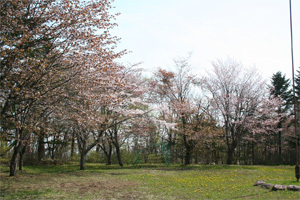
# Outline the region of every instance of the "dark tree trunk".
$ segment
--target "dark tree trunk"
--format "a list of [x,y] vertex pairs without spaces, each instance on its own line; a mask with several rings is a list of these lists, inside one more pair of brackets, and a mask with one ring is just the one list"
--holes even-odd
[[80,170],[84,170],[85,168],[85,162],[87,153],[94,147],[97,145],[99,140],[94,141],[94,142],[89,145],[87,145],[87,138],[83,136],[83,137],[79,135],[77,135],[78,147],[78,148],[80,152]]
[[[186,152],[185,157],[185,163],[183,164],[188,165],[190,164],[191,156],[191,152],[193,148],[192,143],[191,145],[186,135],[183,135],[183,137]],[[182,129],[183,127],[183,134],[184,134],[186,124],[186,120],[185,117],[181,117],[182,122],[183,126]]]
[[266,164],[267,160],[267,144],[265,144],[264,149],[264,164]]
[[51,146],[49,140],[49,139],[47,136],[46,139],[47,145],[48,149],[47,147],[48,151],[48,155],[51,156],[51,151],[52,153]]
[[10,176],[15,176],[17,173],[18,156],[19,153],[22,145],[22,142],[21,141],[17,141],[15,145],[13,154],[11,159],[10,166]]
[[246,142],[244,143],[243,144],[243,159],[244,157],[243,162],[244,160],[243,164],[246,164],[247,162],[247,158],[248,160],[246,153],[247,146]]
[[41,135],[39,135],[38,138],[38,161],[41,162],[41,161],[44,157],[45,153],[44,136],[43,134]]
[[107,141],[102,140],[102,145],[99,144],[98,146],[101,148],[107,158],[107,165],[111,165],[112,163],[111,159],[112,155],[112,146],[111,142],[108,141],[107,144],[108,142],[108,148],[107,150],[105,142]]
[[186,151],[185,158],[185,163],[183,164],[188,165],[190,164],[191,156],[192,146],[190,145],[186,135],[184,135],[184,142]]
[[21,150],[23,144],[23,140],[28,136],[26,134],[23,138],[22,135],[22,129],[18,129],[17,127],[16,132],[16,138],[15,142],[14,149],[10,164],[10,176],[15,176],[17,173],[18,157],[18,155]]
[[100,131],[98,135],[98,136],[97,140],[95,140],[90,144],[89,145],[87,144],[89,137],[88,133],[83,133],[85,132],[81,133],[83,134],[75,133],[76,135],[78,147],[80,154],[80,170],[84,170],[85,168],[85,162],[87,153],[99,143],[99,138],[102,136],[103,132],[104,131]]
[[85,166],[86,154],[85,152],[81,152],[80,163],[80,170],[85,170]]
[[107,162],[107,165],[111,165],[112,163],[112,146],[110,143],[109,148],[109,150],[107,154],[107,160],[108,158]]
[[191,153],[187,148],[186,150],[185,161],[185,165],[189,165],[190,163]]
[[254,141],[252,141],[251,146],[252,160],[252,165],[256,164],[255,163],[255,146]]
[[[235,149],[236,149],[238,144],[236,140],[237,140],[236,137],[233,137],[237,134],[233,129],[234,128],[230,128],[233,130],[229,131],[228,127],[227,129],[226,127],[226,136],[227,152],[227,164],[229,165],[233,164],[234,159]],[[228,134],[230,131],[231,134],[230,135]]]
[[27,145],[26,143],[20,152],[19,155],[19,170],[21,171],[23,168],[23,160]]
[[55,158],[55,149],[56,141],[57,137],[55,135],[53,138],[53,142],[51,150],[51,159],[54,160]]
[[75,145],[75,132],[74,130],[72,134],[71,147],[71,157],[72,159],[74,155]]
[[115,128],[113,136],[114,136],[113,140],[113,143],[116,149],[116,151],[118,162],[120,166],[124,166],[123,165],[121,157],[120,146],[119,144],[117,132],[118,132],[117,128]]
[[87,152],[86,151],[86,141],[82,140],[80,143],[78,140],[78,144],[80,152],[80,170],[84,170],[85,168],[85,161]]
[[122,166],[123,166],[122,159],[121,158],[121,154],[119,146],[120,145],[116,145],[115,148],[116,148],[116,152],[119,165]]
[[230,147],[228,147],[227,152],[227,164],[230,165],[233,163],[234,148]]

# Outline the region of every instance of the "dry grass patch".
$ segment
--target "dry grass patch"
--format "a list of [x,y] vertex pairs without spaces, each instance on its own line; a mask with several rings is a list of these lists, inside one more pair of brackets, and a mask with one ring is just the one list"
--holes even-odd
[[135,191],[140,182],[136,181],[122,180],[114,176],[109,175],[109,174],[81,172],[76,173],[72,172],[73,173],[57,174],[30,174],[24,173],[20,174],[16,177],[8,177],[7,174],[0,173],[1,185],[0,199],[104,199],[102,200],[111,199],[144,199],[142,193]]
[[138,186],[137,182],[131,181],[121,180],[113,178],[114,179],[109,179],[98,181],[99,180],[94,180],[90,178],[88,181],[78,182],[64,182],[59,184],[59,191],[69,192],[73,193],[77,193],[80,197],[89,196],[97,194],[98,198],[102,198],[106,199],[115,198],[130,199],[134,199],[141,198],[139,193],[138,195],[134,190]]

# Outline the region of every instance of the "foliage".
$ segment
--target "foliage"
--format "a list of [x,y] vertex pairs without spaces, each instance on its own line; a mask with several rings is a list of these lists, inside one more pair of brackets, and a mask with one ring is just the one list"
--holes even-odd
[[[213,63],[213,70],[202,80],[202,87],[209,92],[210,102],[211,107],[215,112],[220,124],[224,130],[225,143],[227,146],[227,164],[233,164],[233,156],[236,149],[248,134],[248,133],[263,132],[270,128],[276,132],[276,125],[282,116],[274,114],[276,107],[280,101],[279,98],[270,99],[265,96],[267,92],[265,88],[265,82],[260,77],[256,69],[249,69],[245,70],[241,64],[231,59],[225,60],[227,61],[219,60]],[[263,121],[260,120],[264,117]]]
[[278,97],[280,96],[284,101],[282,108],[282,112],[286,112],[291,107],[292,101],[292,91],[290,88],[290,80],[285,77],[285,75],[281,75],[283,74],[280,71],[274,74],[271,79],[271,85],[269,86],[271,93],[272,96]]
[[118,80],[114,76],[114,71],[120,68],[115,65],[113,60],[121,56],[124,52],[113,52],[118,38],[111,36],[109,31],[117,25],[113,22],[116,15],[111,14],[107,11],[111,8],[111,0],[84,1],[76,0],[49,0],[45,1],[33,0],[23,0],[17,1],[9,0],[1,2],[1,22],[0,41],[1,70],[0,74],[1,86],[0,94],[1,110],[1,124],[9,141],[15,140],[14,153],[11,160],[11,176],[15,175],[16,171],[17,156],[29,138],[31,133],[43,134],[56,131],[54,127],[69,119],[76,119],[75,123],[86,126],[91,125],[91,119],[87,124],[87,115],[92,119],[96,117],[92,112],[95,108],[94,103],[105,98],[95,91],[103,86],[110,86],[110,83],[117,84]]
[[[227,164],[238,163],[248,164],[263,163],[293,163],[295,139],[290,133],[293,131],[292,120],[288,117],[290,102],[289,80],[278,71],[272,78],[271,91],[267,91],[266,82],[262,80],[255,69],[244,69],[242,65],[230,59],[226,61],[218,60],[212,63],[214,67],[207,77],[197,78],[189,62],[189,58],[180,58],[174,59],[175,70],[157,69],[149,80],[141,77],[143,70],[134,65],[126,67],[114,61],[127,51],[115,52],[119,39],[109,33],[116,26],[115,19],[118,15],[110,12],[113,0],[92,0],[88,1],[76,0],[0,0],[1,25],[0,36],[0,146],[1,161],[10,158],[10,176],[16,175],[18,162],[20,171],[23,165],[42,164],[63,164],[71,160],[80,161],[80,169],[85,169],[85,162],[106,162],[110,164],[118,162],[120,166],[129,162],[137,149],[151,147],[144,156],[146,162],[161,162],[160,150],[155,144],[165,141],[171,146],[173,163],[223,163],[227,155]],[[296,92],[299,98],[299,76],[298,74]],[[273,161],[274,154],[279,154],[282,159]]]
[[[167,134],[166,138],[173,146],[179,143],[183,145],[185,153],[185,164],[190,164],[192,154],[198,142],[205,139],[205,135],[213,135],[216,131],[216,120],[210,115],[208,107],[209,107],[199,96],[193,95],[193,90],[195,90],[196,76],[191,72],[191,68],[189,64],[189,58],[179,58],[174,60],[176,71],[167,71],[163,69],[158,69],[154,74],[154,78],[149,83],[152,89],[151,92],[153,100],[158,106],[160,111],[159,115],[160,119],[166,122],[163,127]],[[171,126],[175,123],[175,128]]]
[[276,147],[277,151],[276,153],[278,157],[277,159],[277,163],[282,163],[284,156],[282,156],[282,152],[285,146],[289,145],[292,147],[289,143],[294,143],[293,135],[290,134],[288,130],[283,128],[285,126],[291,126],[291,120],[290,113],[293,113],[292,109],[293,99],[292,90],[290,87],[290,80],[288,79],[279,71],[279,72],[273,74],[272,78],[271,79],[271,85],[269,86],[270,94],[274,97],[279,97],[282,99],[282,103],[278,105],[278,107],[275,111],[280,115],[282,115],[282,117],[278,123],[277,126],[279,130],[277,133],[275,131],[272,141]]
[[95,151],[91,151],[93,152],[89,152],[87,155],[86,162],[91,163],[101,163],[102,160],[101,159],[99,152]]

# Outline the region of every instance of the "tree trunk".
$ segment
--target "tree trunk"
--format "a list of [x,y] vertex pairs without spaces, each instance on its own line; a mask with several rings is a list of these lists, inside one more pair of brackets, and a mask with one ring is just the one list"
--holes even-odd
[[120,166],[124,166],[123,165],[121,157],[120,147],[118,139],[117,130],[118,132],[117,128],[115,128],[114,132],[114,136],[113,140],[114,139],[113,143],[116,149],[116,151],[118,162]]
[[234,148],[230,147],[228,147],[227,152],[227,164],[230,165],[233,163]]
[[27,145],[26,143],[20,152],[19,155],[19,171],[21,171],[23,167],[23,160]]
[[121,154],[120,150],[119,145],[114,146],[116,147],[116,151],[119,165],[122,166],[123,166],[122,159],[121,158]]
[[243,159],[244,157],[243,162],[244,166],[247,162],[247,158],[248,160],[247,156],[246,152],[247,154],[246,150],[247,152],[247,144],[245,141],[243,144]]
[[99,146],[102,150],[107,158],[107,165],[111,165],[112,164],[111,160],[112,152],[112,146],[111,142],[108,142],[108,151],[105,145],[105,141],[102,141],[102,145],[99,145]]
[[189,165],[190,164],[190,160],[191,154],[189,150],[187,148],[186,150],[185,161],[185,165]]
[[51,150],[51,159],[54,160],[55,158],[55,146],[56,140],[56,136],[53,137],[53,142]]
[[198,154],[196,152],[195,157],[195,164],[198,164]]
[[86,151],[86,141],[82,140],[80,142],[78,137],[78,145],[80,152],[80,170],[84,170],[85,168],[85,161],[87,152]]
[[74,155],[75,145],[75,131],[73,131],[72,135],[71,148],[71,156],[70,154],[71,158],[72,159]]
[[108,161],[107,159],[107,165],[111,165],[112,163],[112,146],[110,146],[109,152],[106,154],[107,156]]
[[[185,158],[185,165],[189,165],[190,163],[191,156],[192,146],[189,142],[187,136],[185,135],[184,134],[183,138],[186,151]],[[182,122],[183,126],[182,129],[183,127],[183,134],[185,130],[186,121],[185,117],[181,117]]]
[[10,166],[10,176],[15,176],[17,173],[18,156],[19,153],[22,145],[22,144],[21,140],[20,142],[19,140],[15,145],[13,154],[11,159]]
[[43,133],[42,135],[39,135],[38,138],[38,160],[40,163],[43,157],[44,159],[45,152],[44,137]]
[[85,162],[87,153],[94,147],[98,144],[98,140],[97,140],[92,143],[93,144],[87,145],[87,138],[81,137],[80,139],[80,136],[77,136],[78,146],[78,148],[80,152],[80,170],[84,170],[85,168]]
[[83,150],[81,153],[80,162],[80,170],[85,170],[85,164],[86,154]]
[[252,160],[252,165],[256,164],[255,163],[255,150],[254,146],[255,148],[254,142],[253,140],[251,146]]
[[187,136],[185,135],[182,137],[184,138],[184,142],[186,151],[185,158],[185,163],[183,164],[188,165],[190,164],[191,156],[192,146],[190,145],[188,139],[187,141]]

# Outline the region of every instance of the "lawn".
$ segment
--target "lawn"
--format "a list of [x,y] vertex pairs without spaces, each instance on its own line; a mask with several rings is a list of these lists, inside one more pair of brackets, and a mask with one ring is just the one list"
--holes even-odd
[[262,199],[300,199],[300,193],[291,191],[271,191],[252,185],[258,180],[267,180],[268,183],[291,185],[300,185],[299,183],[295,182],[293,166],[223,166],[217,165],[211,166],[197,165],[185,167],[183,166],[173,166],[169,167],[148,165],[137,168],[130,166],[126,166],[122,168],[114,165],[108,166],[97,164],[87,164],[85,171],[80,171],[78,165],[46,166],[33,166],[27,167],[15,177],[8,177],[8,167],[0,167],[0,177],[1,185],[0,199],[155,199],[159,200],[164,199]]

